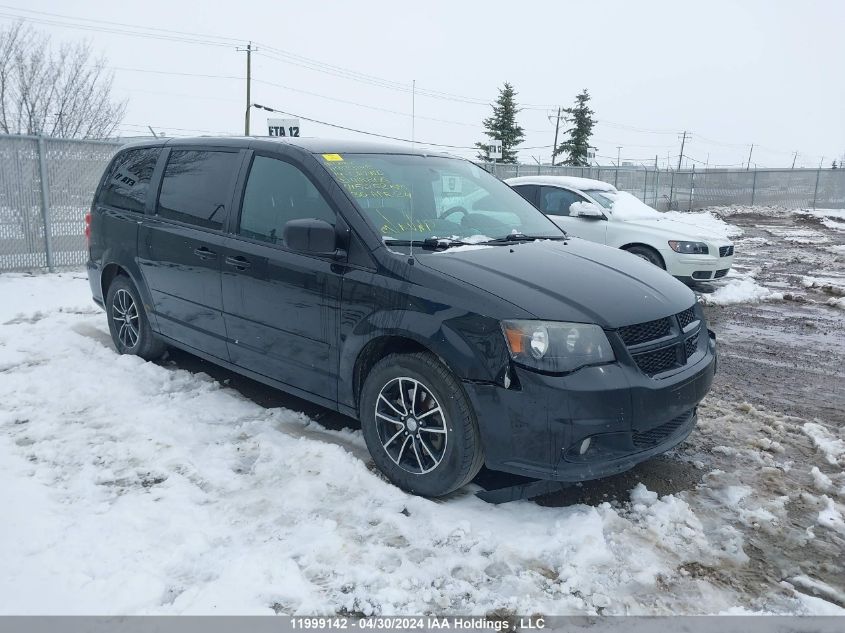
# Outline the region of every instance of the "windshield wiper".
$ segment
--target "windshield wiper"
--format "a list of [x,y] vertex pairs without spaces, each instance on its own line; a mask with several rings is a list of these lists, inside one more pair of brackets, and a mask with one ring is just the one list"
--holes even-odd
[[442,249],[447,249],[454,246],[462,246],[475,245],[475,243],[463,241],[458,239],[450,238],[445,238],[431,237],[420,240],[402,240],[392,239],[384,241],[386,245],[405,246],[410,246],[412,245],[435,250]]
[[521,233],[511,233],[511,234],[485,242],[484,244],[491,243],[519,242],[541,240],[564,240],[568,239],[568,235],[528,235]]

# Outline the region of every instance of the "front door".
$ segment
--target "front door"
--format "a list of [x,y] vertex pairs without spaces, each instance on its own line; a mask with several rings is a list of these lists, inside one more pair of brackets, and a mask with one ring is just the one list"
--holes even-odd
[[237,365],[334,402],[337,391],[337,350],[338,314],[342,267],[333,259],[294,252],[286,248],[282,237],[285,223],[294,219],[317,218],[336,224],[336,214],[322,194],[296,165],[276,158],[257,154],[253,158],[245,185],[240,215],[233,235],[226,242],[222,267],[223,307],[231,361]]
[[155,215],[145,217],[139,233],[139,265],[151,294],[159,328],[162,334],[184,344],[222,359],[228,359],[222,310],[222,299],[220,275],[225,237],[222,230],[232,201],[234,185],[242,157],[240,151],[191,150],[175,149],[170,151],[165,168]]
[[539,193],[539,209],[568,233],[577,237],[602,244],[606,244],[607,219],[601,218],[588,218],[575,216],[570,213],[570,206],[577,202],[589,202],[585,197],[571,190],[558,187],[542,186]]

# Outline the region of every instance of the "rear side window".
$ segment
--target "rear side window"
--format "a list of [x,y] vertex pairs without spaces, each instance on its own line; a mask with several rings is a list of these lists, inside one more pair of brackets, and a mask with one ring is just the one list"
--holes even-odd
[[161,152],[161,148],[144,148],[125,151],[117,156],[102,187],[97,203],[120,209],[142,213],[144,212],[150,181],[158,158]]
[[165,169],[156,213],[161,217],[176,220],[206,228],[220,229],[225,219],[228,205],[230,201],[240,159],[240,153],[203,150],[172,150]]
[[284,224],[291,220],[300,219],[321,219],[335,225],[336,220],[335,213],[327,202],[302,171],[290,163],[262,156],[256,156],[251,167],[244,194],[240,223],[239,233],[250,238],[273,242],[281,242]]

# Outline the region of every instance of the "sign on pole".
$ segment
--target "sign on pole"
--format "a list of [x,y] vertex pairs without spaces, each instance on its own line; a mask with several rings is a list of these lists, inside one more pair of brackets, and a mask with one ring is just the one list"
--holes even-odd
[[490,158],[495,159],[502,159],[502,141],[491,141],[488,145],[488,154]]
[[299,119],[283,119],[267,118],[268,131],[268,135],[272,137],[300,137],[300,123]]

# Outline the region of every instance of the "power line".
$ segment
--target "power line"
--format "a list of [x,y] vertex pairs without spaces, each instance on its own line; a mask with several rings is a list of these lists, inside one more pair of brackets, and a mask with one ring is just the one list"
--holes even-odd
[[[0,18],[20,20],[41,24],[181,43],[229,48],[244,41],[243,39],[185,31],[103,20],[4,5],[0,7],[14,13],[0,12]],[[257,43],[267,51],[264,56],[275,61],[296,65],[309,70],[325,73],[349,80],[406,93],[411,91],[407,83],[398,82],[323,62],[264,44]],[[431,89],[416,87],[416,95],[480,106],[490,106],[490,100]],[[605,120],[601,120],[599,125],[631,132],[647,134],[676,134],[675,130],[646,128]],[[555,105],[526,103],[521,106],[521,110],[546,111]],[[743,147],[748,144],[724,142],[698,135],[701,139],[713,144],[728,147]],[[474,124],[420,116],[419,118],[476,128],[482,127]],[[755,145],[755,149],[776,153],[792,154],[794,150],[784,150]],[[375,107],[353,102],[347,102],[353,105],[375,109]],[[310,93],[314,96],[331,99],[332,97]],[[297,90],[291,87],[276,85],[284,89]],[[407,116],[408,114],[387,110],[392,113]],[[526,130],[535,133],[544,132],[540,130]],[[230,79],[243,79],[238,76]],[[801,154],[808,157],[813,155]]]

